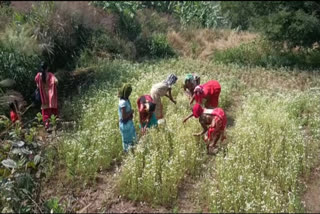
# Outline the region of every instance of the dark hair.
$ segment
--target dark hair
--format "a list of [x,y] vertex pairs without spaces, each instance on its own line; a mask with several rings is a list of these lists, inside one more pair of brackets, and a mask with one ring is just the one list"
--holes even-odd
[[154,112],[155,110],[156,104],[155,103],[151,103],[150,101],[149,106],[149,112]]
[[41,65],[40,71],[42,74],[42,80],[45,84],[46,82],[46,71],[48,67],[48,64],[46,62],[42,62]]
[[10,102],[9,104],[10,110],[11,110],[15,112],[17,112],[16,105],[17,107],[17,100],[14,100],[14,102]]

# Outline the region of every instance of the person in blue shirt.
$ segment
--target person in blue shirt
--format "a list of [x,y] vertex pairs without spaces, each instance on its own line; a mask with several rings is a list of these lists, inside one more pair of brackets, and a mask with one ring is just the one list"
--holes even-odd
[[118,107],[119,121],[119,125],[122,138],[122,142],[124,151],[127,152],[134,144],[136,140],[136,133],[135,128],[133,122],[133,114],[134,112],[131,106],[131,105],[129,98],[130,94],[131,96],[132,88],[130,84],[124,84],[122,88],[119,91],[119,103]]

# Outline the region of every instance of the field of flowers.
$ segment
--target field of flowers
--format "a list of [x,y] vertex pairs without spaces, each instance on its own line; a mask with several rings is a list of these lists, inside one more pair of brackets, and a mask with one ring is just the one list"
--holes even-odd
[[[190,119],[185,125],[181,121],[191,112],[187,97],[183,94],[182,84],[185,74],[195,72],[201,75],[201,83],[215,78],[221,83],[222,89],[219,105],[226,110],[233,108],[238,109],[235,114],[235,126],[227,129],[227,152],[219,152],[215,158],[214,172],[206,180],[207,187],[201,197],[210,203],[211,211],[222,212],[295,212],[304,209],[299,198],[304,186],[299,182],[299,177],[308,172],[317,160],[315,154],[319,151],[316,140],[320,138],[318,112],[319,104],[315,101],[316,94],[297,87],[293,92],[280,85],[269,91],[270,85],[261,83],[271,80],[268,75],[272,73],[275,78],[282,78],[282,73],[262,70],[255,68],[241,68],[235,65],[223,65],[196,60],[184,59],[173,59],[139,64],[120,60],[98,62],[97,81],[87,93],[69,106],[79,109],[79,126],[75,132],[67,134],[60,148],[60,154],[65,162],[71,179],[80,178],[81,181],[87,181],[94,177],[100,170],[107,169],[117,160],[121,160],[121,166],[118,170],[115,177],[119,193],[130,200],[145,201],[153,204],[172,205],[176,201],[179,189],[187,175],[195,178],[209,169],[203,167],[208,158],[203,140],[192,136],[192,133],[201,131],[201,127],[196,119]],[[118,104],[117,91],[123,82],[132,83],[133,89],[130,99],[135,111],[134,118],[137,134],[139,135],[136,101],[139,96],[149,94],[152,84],[163,80],[171,73],[175,73],[179,78],[173,89],[173,96],[177,101],[176,106],[165,97],[163,100],[166,123],[161,125],[156,129],[151,129],[144,137],[140,138],[133,153],[123,156],[118,121],[117,108]],[[314,77],[308,85],[319,85]],[[292,78],[287,81],[294,83],[297,79]],[[250,76],[253,80],[249,82],[245,75]],[[254,81],[254,75],[260,77]]]
[[[311,137],[306,135],[302,132],[302,118],[297,117],[296,112],[307,110],[297,108],[297,104],[304,98],[302,94],[298,95],[288,95],[286,96],[255,93],[249,95],[246,102],[239,111],[237,115],[236,125],[230,134],[232,139],[228,146],[228,152],[226,156],[218,155],[216,159],[216,166],[214,179],[212,179],[209,192],[210,194],[212,212],[302,212],[303,208],[300,198],[302,187],[299,180],[300,176],[308,171],[316,159],[319,145],[316,142],[315,136]],[[305,103],[304,107],[313,104],[313,109],[320,108],[317,102],[310,103]],[[311,96],[309,101],[312,101]]]

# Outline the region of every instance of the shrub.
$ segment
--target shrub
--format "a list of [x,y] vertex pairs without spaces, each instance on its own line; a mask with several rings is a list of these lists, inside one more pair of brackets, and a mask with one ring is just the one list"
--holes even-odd
[[32,37],[32,28],[28,25],[27,24],[21,25],[17,24],[13,24],[11,25],[7,25],[6,29],[5,29],[4,33],[1,34],[0,38],[0,42],[3,47],[4,48],[8,50],[13,50],[21,53],[27,55],[40,55],[40,48],[38,44],[36,39]]
[[63,3],[47,2],[41,2],[41,3],[34,5],[27,17],[27,22],[33,26],[34,30],[34,36],[40,44],[44,47],[43,54],[45,58],[49,61],[53,70],[57,68],[73,68],[74,63],[82,49],[86,45],[89,38],[90,38],[91,32],[90,28],[86,26],[81,18],[82,13],[72,13],[68,7],[64,7]]
[[165,34],[153,34],[149,41],[149,48],[151,57],[171,57],[175,55],[175,54],[172,48],[169,44],[168,42]]
[[27,55],[14,49],[8,49],[4,47],[0,43],[0,75],[3,79],[8,78],[15,80],[16,84],[15,88],[23,94],[25,98],[30,98],[30,96],[35,89],[35,85],[34,78],[38,70],[41,60],[39,56],[34,54],[32,55]]
[[12,8],[9,7],[5,5],[0,3],[0,31],[4,30],[7,24],[11,22],[13,15],[13,13]]

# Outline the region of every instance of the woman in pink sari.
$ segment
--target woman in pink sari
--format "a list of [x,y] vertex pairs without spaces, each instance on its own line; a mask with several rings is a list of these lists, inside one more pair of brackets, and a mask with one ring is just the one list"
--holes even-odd
[[46,130],[49,126],[49,120],[52,114],[56,116],[58,116],[58,112],[57,85],[58,81],[54,74],[50,72],[48,72],[49,69],[47,64],[46,63],[42,63],[40,71],[36,74],[35,81],[39,89],[41,100],[41,105],[43,120],[45,124]]

